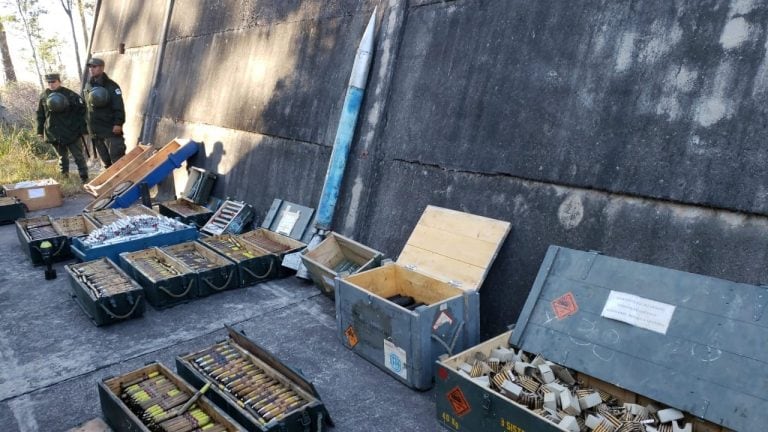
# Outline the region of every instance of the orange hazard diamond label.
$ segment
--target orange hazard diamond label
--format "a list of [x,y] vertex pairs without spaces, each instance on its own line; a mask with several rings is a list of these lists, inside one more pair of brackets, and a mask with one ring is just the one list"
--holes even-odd
[[460,417],[470,412],[471,408],[468,402],[461,389],[457,386],[447,393],[447,398],[451,405],[453,410],[458,417]]
[[562,296],[556,299],[551,302],[551,306],[558,320],[561,320],[569,316],[573,315],[577,313],[579,308],[573,295],[570,291]]
[[348,343],[350,347],[350,348],[354,348],[357,344],[358,343],[358,339],[353,327],[351,325],[345,330],[344,334],[346,335]]

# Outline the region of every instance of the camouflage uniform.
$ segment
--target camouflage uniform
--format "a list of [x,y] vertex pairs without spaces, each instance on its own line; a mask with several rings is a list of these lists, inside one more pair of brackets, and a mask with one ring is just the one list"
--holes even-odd
[[[62,86],[55,90],[46,89],[40,96],[37,112],[37,135],[44,135],[45,141],[52,144],[59,157],[59,165],[61,174],[69,174],[69,152],[74,157],[81,180],[87,181],[88,175],[88,169],[81,145],[81,136],[87,132],[85,118],[86,109],[82,98],[76,93]],[[55,112],[50,110],[46,102],[49,96],[56,91],[67,99],[68,105],[63,112]]]

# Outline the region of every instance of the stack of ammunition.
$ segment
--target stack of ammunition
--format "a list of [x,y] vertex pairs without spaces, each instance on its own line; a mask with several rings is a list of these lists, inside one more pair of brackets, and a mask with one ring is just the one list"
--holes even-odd
[[683,419],[683,413],[673,409],[660,410],[651,404],[645,406],[631,403],[622,403],[614,396],[604,391],[592,388],[576,379],[570,370],[537,356],[533,357],[521,350],[517,352],[508,348],[500,347],[491,351],[490,357],[481,352],[474,352],[474,358],[459,365],[458,372],[478,384],[491,389],[514,401],[527,407],[537,414],[557,424],[566,430],[576,432],[588,430],[598,432],[633,432],[691,430],[689,424],[678,429],[677,421]]
[[360,265],[352,261],[348,260],[343,260],[333,268],[333,271],[338,274],[346,272],[346,273],[353,274],[360,268]]
[[209,269],[220,267],[221,264],[212,260],[207,256],[198,250],[194,243],[189,243],[187,244],[170,247],[165,249],[165,251],[194,271],[208,270]]
[[171,232],[188,228],[187,226],[167,217],[159,216],[139,215],[141,216],[131,216],[119,219],[112,223],[92,231],[83,241],[83,244],[88,247],[105,245],[118,243],[146,237],[158,234]]
[[135,268],[139,270],[152,280],[159,281],[183,274],[180,271],[161,256],[154,255],[136,256],[134,255],[131,259],[131,264],[133,264]]
[[227,431],[227,427],[215,423],[211,417],[196,405],[192,405],[181,413],[180,409],[192,396],[159,372],[155,371],[122,385],[120,397],[126,404],[148,428],[154,432],[186,432],[204,430],[208,432],[220,432]]
[[79,281],[92,292],[95,298],[108,297],[124,292],[131,291],[136,289],[131,280],[127,278],[106,260],[99,260],[73,265],[70,268],[78,281]]
[[413,297],[400,295],[399,293],[395,295],[387,298],[387,300],[396,304],[402,307],[412,311],[421,306],[426,305],[422,302],[416,301]]
[[32,241],[37,240],[55,237],[59,236],[59,235],[49,221],[37,223],[31,223],[25,226],[25,230]]
[[88,234],[84,218],[81,214],[77,216],[67,217],[56,219],[52,222],[57,230],[67,237],[80,237]]
[[254,362],[250,356],[235,345],[228,342],[222,342],[197,354],[191,362],[195,368],[204,374],[232,397],[236,399],[239,406],[244,408],[250,414],[262,425],[286,415],[308,403],[305,399],[287,384],[271,376]]
[[240,235],[241,238],[261,248],[270,252],[277,253],[290,250],[292,247],[269,238],[262,230],[254,230]]
[[248,245],[231,235],[222,235],[213,237],[203,238],[200,240],[212,248],[226,256],[238,262],[258,257],[266,254],[266,252],[259,251],[255,251]]

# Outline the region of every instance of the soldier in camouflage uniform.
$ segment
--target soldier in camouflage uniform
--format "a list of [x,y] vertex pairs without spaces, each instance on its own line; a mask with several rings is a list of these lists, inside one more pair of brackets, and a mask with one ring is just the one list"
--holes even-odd
[[120,87],[104,73],[104,60],[97,58],[91,58],[88,63],[90,77],[85,87],[85,95],[87,103],[87,122],[92,141],[101,161],[106,169],[124,155],[126,149],[122,127],[125,121],[125,115],[124,104]]
[[71,153],[75,160],[80,178],[83,183],[88,182],[88,169],[81,145],[81,136],[87,132],[85,118],[86,109],[82,98],[76,93],[69,89],[62,86],[59,74],[48,74],[44,76],[49,87],[40,95],[37,113],[37,134],[47,142],[52,144],[59,157],[60,172],[66,176],[69,171],[69,154]]

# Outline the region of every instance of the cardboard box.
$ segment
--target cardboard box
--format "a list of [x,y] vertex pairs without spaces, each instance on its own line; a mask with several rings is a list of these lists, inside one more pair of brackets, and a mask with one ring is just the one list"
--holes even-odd
[[[381,267],[350,276],[336,279],[335,299],[338,334],[344,345],[407,385],[422,390],[432,387],[434,361],[443,354],[451,355],[477,343],[479,338],[479,290],[510,228],[510,223],[433,206],[427,206],[396,263],[387,263]],[[410,309],[387,299],[396,296],[414,299]]]
[[27,181],[3,186],[6,196],[12,197],[16,197],[25,204],[28,210],[32,211],[57,207],[63,205],[63,195],[61,189],[60,184],[53,179],[45,179],[43,180]]
[[[520,398],[510,385],[506,396],[495,390],[501,380],[495,371],[473,378],[466,365],[507,357],[511,348],[517,357],[521,351],[541,358],[516,368],[541,382],[545,375],[532,364],[549,361],[547,372],[567,367],[578,384],[599,390],[603,399],[613,396],[632,415],[651,405],[654,411],[671,407],[684,413],[685,419],[673,426],[669,421],[662,427],[650,429],[699,432],[742,431],[762,431],[768,420],[768,359],[764,343],[768,338],[767,317],[761,312],[768,296],[764,287],[743,284],[551,245],[544,259],[528,298],[513,331],[505,333],[448,359],[437,362],[436,391],[437,418],[448,430],[473,432],[508,431],[564,432],[572,429],[573,421],[559,421],[548,412],[540,409],[530,397]],[[548,403],[559,403],[554,411],[559,417],[564,405],[572,412],[584,410],[596,417],[604,410],[584,399],[567,396]],[[562,392],[555,381],[536,391],[541,393]]]

